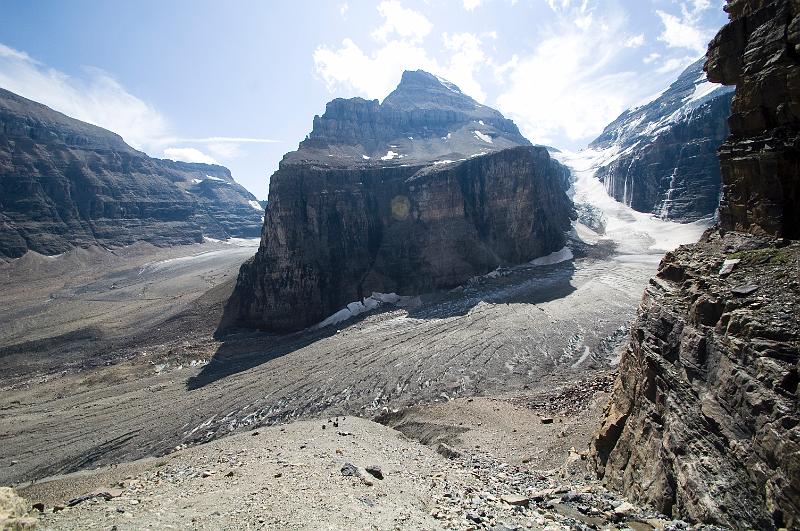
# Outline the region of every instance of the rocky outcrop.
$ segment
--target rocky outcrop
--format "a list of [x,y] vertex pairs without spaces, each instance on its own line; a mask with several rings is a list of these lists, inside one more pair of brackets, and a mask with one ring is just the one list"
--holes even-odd
[[737,85],[730,121],[731,135],[720,151],[723,179],[723,198],[720,204],[720,220],[722,228],[776,235],[797,239],[800,234],[800,20],[797,16],[800,6],[793,1],[739,1],[727,5],[731,19],[710,44],[707,67],[709,80]]
[[665,219],[686,222],[712,216],[718,207],[720,190],[720,172],[717,150],[728,134],[727,118],[730,113],[732,88],[709,83],[703,70],[703,60],[699,60],[685,70],[672,85],[657,98],[649,103],[627,111],[606,127],[602,134],[590,144],[590,149],[608,152],[605,162],[598,169],[596,175],[604,184],[609,195],[638,211],[653,213]]
[[797,138],[799,133],[800,59],[795,48],[800,26],[800,4],[787,0],[759,1],[733,0],[726,7],[731,19],[710,44],[707,67],[710,80],[736,84],[730,137],[721,148],[723,195],[720,207],[720,223],[698,243],[667,254],[648,287],[620,365],[613,395],[592,450],[595,465],[607,484],[637,500],[653,504],[662,511],[705,522],[737,528],[800,528],[800,417],[798,387],[800,360],[800,263]]
[[117,135],[101,128],[73,119],[0,88],[0,258],[15,258],[30,250],[49,255],[63,252],[74,246],[100,245],[111,247],[146,241],[160,246],[202,241],[203,235],[219,238],[234,236],[255,237],[259,236],[263,210],[250,193],[234,181],[228,169],[220,166],[154,159],[130,147]]
[[317,323],[346,305],[377,292],[409,295],[457,285],[475,275],[486,273],[503,264],[521,263],[560,249],[565,243],[564,231],[569,229],[572,206],[566,195],[565,171],[550,158],[545,148],[531,146],[508,120],[461,93],[455,86],[424,72],[406,72],[399,87],[381,104],[360,99],[331,101],[324,116],[314,119],[314,130],[296,152],[287,154],[272,178],[261,245],[255,258],[242,266],[234,293],[226,309],[221,329],[242,325],[286,333]]

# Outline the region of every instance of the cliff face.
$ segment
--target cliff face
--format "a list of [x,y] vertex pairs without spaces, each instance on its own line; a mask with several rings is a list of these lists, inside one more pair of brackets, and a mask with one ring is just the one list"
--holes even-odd
[[761,1],[733,0],[726,7],[731,19],[710,44],[707,67],[710,80],[737,84],[730,121],[731,135],[721,149],[723,194],[720,210],[720,226],[708,232],[698,244],[683,247],[665,257],[647,289],[626,350],[623,355],[613,395],[591,452],[598,471],[609,485],[668,513],[736,528],[800,528],[800,418],[798,390],[800,359],[800,263],[797,138],[800,133],[800,57],[797,53],[800,4],[787,0]]
[[424,72],[406,72],[400,85],[382,104],[360,100],[335,100],[328,105],[325,115],[314,119],[314,130],[297,151],[287,155],[272,178],[261,245],[255,259],[243,265],[221,327],[244,326],[286,332],[317,323],[346,305],[378,292],[408,295],[456,285],[477,274],[487,273],[501,264],[520,263],[562,248],[572,212],[562,168],[551,160],[545,148],[531,146],[508,120],[459,92],[456,87]]
[[638,211],[654,213],[665,219],[687,222],[714,215],[718,205],[720,190],[720,170],[716,151],[728,135],[727,118],[730,113],[732,89],[707,82],[701,59],[687,68],[665,92],[648,104],[626,111],[606,128],[602,134],[589,145],[591,149],[609,151],[608,161],[598,169],[596,175],[604,184],[609,195]]
[[15,258],[32,249],[45,255],[61,253],[73,246],[102,245],[111,247],[142,241],[163,245],[197,242],[205,235],[220,238],[232,236],[259,236],[262,210],[251,194],[235,182],[226,167],[153,159],[127,145],[118,135],[68,117],[37,103],[0,89],[0,258]]

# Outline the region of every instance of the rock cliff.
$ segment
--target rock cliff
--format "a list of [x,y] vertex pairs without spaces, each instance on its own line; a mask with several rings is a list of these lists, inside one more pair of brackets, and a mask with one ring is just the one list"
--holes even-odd
[[800,529],[800,416],[798,394],[798,369],[800,362],[800,251],[798,213],[798,136],[800,132],[800,58],[796,47],[800,42],[800,3],[788,0],[729,0],[726,9],[731,19],[710,44],[706,67],[710,80],[737,85],[730,120],[730,136],[720,150],[723,189],[719,226],[708,231],[699,244],[683,247],[665,257],[647,289],[627,347],[623,355],[613,395],[591,452],[598,471],[609,485],[668,513],[735,528]]
[[102,245],[111,247],[146,241],[159,245],[198,242],[206,235],[221,239],[231,236],[259,236],[263,210],[250,193],[234,181],[228,169],[220,166],[155,159],[133,149],[114,133],[69,117],[0,88],[0,258],[15,258],[30,250],[49,255],[63,252],[74,246]]
[[524,262],[560,249],[565,243],[564,231],[569,230],[572,205],[566,194],[565,170],[550,158],[545,147],[535,147],[522,137],[512,122],[461,93],[457,87],[426,72],[404,72],[400,85],[381,103],[359,99],[331,101],[323,116],[314,118],[313,131],[295,152],[287,154],[272,177],[261,245],[255,258],[242,266],[234,293],[226,309],[221,329],[242,325],[286,333],[317,323],[346,305],[377,292],[409,295],[457,285],[477,274],[487,273],[500,265]]
[[674,83],[657,98],[642,106],[628,110],[606,127],[602,134],[590,144],[590,149],[608,152],[605,163],[598,169],[596,176],[603,181],[609,195],[638,211],[654,213],[665,219],[687,222],[714,215],[719,202],[720,186],[720,170],[716,151],[728,135],[727,118],[730,113],[732,88],[709,83],[703,70],[703,60],[699,60],[687,68]]

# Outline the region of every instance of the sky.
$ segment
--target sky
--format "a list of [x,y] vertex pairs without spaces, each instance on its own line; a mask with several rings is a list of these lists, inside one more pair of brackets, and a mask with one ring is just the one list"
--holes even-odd
[[380,1],[332,0],[251,1],[169,0],[106,1],[4,0],[0,9],[0,86],[71,116],[115,131],[134,147],[154,157],[221,164],[231,169],[234,177],[260,199],[267,198],[269,178],[285,153],[293,150],[310,131],[314,114],[323,114],[326,102],[336,97],[363,97],[382,100],[398,84],[403,70],[425,69],[455,83],[467,94],[513,119],[530,141],[570,150],[584,147],[625,109],[648,102],[673,81],[683,69],[704,54],[708,42],[726,21],[722,0],[384,0]]

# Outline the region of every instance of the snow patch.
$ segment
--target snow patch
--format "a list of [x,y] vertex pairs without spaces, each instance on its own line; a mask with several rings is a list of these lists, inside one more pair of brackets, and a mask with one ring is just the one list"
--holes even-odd
[[197,184],[201,183],[205,180],[201,179],[194,178],[193,180],[192,178],[192,183]]
[[365,160],[370,160],[371,157],[366,155],[362,155],[362,159]]
[[492,138],[488,135],[481,132],[477,130],[473,131],[473,132],[476,138],[485,142],[492,144],[493,142]]
[[434,161],[433,165],[449,164],[454,162],[456,161],[450,160],[441,160],[439,161]]
[[723,85],[713,83],[709,81],[705,80],[696,85],[695,88],[694,93],[690,96],[689,101],[697,101],[707,96]]
[[529,262],[531,265],[540,266],[557,264],[565,261],[572,260],[574,256],[571,250],[566,246],[561,249],[544,256],[535,259]]
[[435,76],[440,83],[446,88],[451,91],[457,94],[461,94],[461,92],[456,85],[450,82],[445,79],[438,76]]
[[319,323],[313,327],[319,329],[345,321],[363,313],[374,309],[378,307],[382,304],[396,304],[403,299],[395,293],[388,294],[373,292],[371,296],[361,301],[355,301],[348,304],[343,308]]
[[220,178],[209,175],[206,175],[206,178],[212,180],[221,182],[226,183],[228,183],[229,182],[224,179]]
[[255,209],[260,211],[263,210],[263,209],[259,202],[254,200],[250,200],[248,201],[251,207]]
[[400,157],[398,153],[391,150],[389,150],[386,155],[381,157],[381,160],[391,160]]

